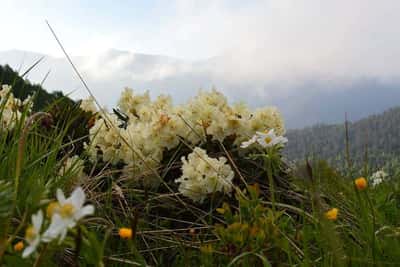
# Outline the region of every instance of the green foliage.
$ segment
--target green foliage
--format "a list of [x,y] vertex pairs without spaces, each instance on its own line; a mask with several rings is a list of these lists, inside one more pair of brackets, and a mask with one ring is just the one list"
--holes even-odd
[[77,103],[66,97],[62,97],[48,106],[47,110],[52,116],[55,129],[64,135],[63,144],[70,144],[64,147],[64,151],[69,154],[73,155],[78,154],[82,154],[83,150],[83,145],[85,142],[88,143],[88,139],[90,123],[91,119],[95,116],[89,112],[85,112],[79,107],[80,103]]
[[65,95],[60,91],[56,91],[52,93],[48,93],[41,85],[36,84],[32,84],[21,76],[7,65],[3,66],[0,65],[0,84],[7,84],[12,86],[12,92],[16,98],[23,100],[29,96],[34,96],[32,112],[45,111],[51,114],[52,118],[52,122],[47,122],[47,124],[54,123],[54,128],[64,135],[63,143],[65,144],[69,143],[70,145],[64,148],[65,153],[76,154],[81,154],[83,150],[83,144],[88,141],[89,125],[95,116],[89,112],[85,112],[79,108],[80,102],[75,102]]
[[22,77],[10,67],[8,65],[2,66],[0,64],[0,84],[6,84],[14,86],[12,88],[14,96],[22,100],[23,100],[29,96],[35,96],[33,111],[37,111],[44,110],[48,105],[52,103],[56,100],[64,97],[63,92],[59,91],[52,93],[51,94],[44,90],[41,85],[32,84],[28,81]]
[[5,225],[5,221],[11,216],[11,212],[10,207],[12,206],[13,196],[13,191],[12,184],[3,180],[0,180],[0,200],[1,198],[0,207],[0,236],[4,234]]
[[[220,213],[223,214],[225,225],[217,224],[214,231],[219,240],[214,246],[209,244],[203,245],[201,251],[206,254],[214,253],[212,259],[208,259],[207,266],[222,266],[226,264],[237,264],[247,266],[271,266],[271,262],[284,262],[299,261],[298,257],[290,252],[290,246],[287,235],[293,235],[295,231],[290,218],[284,210],[276,211],[264,205],[260,196],[260,189],[257,184],[249,187],[249,196],[245,196],[241,194],[236,194],[239,206],[232,211],[228,203],[224,203],[222,207],[216,210]],[[297,260],[293,259],[293,255]]]

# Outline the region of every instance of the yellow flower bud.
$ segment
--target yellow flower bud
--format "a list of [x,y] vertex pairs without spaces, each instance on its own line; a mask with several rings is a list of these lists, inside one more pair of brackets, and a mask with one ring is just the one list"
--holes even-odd
[[329,220],[332,220],[333,221],[337,219],[338,214],[339,210],[337,208],[333,208],[325,213],[325,217]]
[[119,231],[119,236],[123,239],[131,239],[132,237],[132,229],[130,228],[120,228]]
[[14,245],[14,250],[19,252],[20,251],[24,248],[24,244],[23,241],[20,241]]
[[354,181],[356,188],[360,191],[361,191],[367,188],[367,181],[364,177],[360,177],[358,178]]

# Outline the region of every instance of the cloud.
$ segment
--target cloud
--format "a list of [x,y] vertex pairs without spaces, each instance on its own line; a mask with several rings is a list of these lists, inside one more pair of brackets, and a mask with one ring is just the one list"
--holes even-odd
[[[400,102],[399,80],[386,80],[372,76],[355,78],[338,78],[330,79],[318,76],[299,79],[266,79],[262,82],[250,79],[238,80],[234,78],[235,73],[228,77],[215,72],[219,65],[225,63],[224,59],[214,58],[204,61],[188,62],[168,57],[140,54],[133,54],[125,51],[109,50],[96,56],[80,57],[74,57],[73,60],[100,103],[109,107],[114,106],[123,88],[127,86],[139,91],[150,90],[150,94],[154,97],[160,94],[170,94],[176,103],[180,103],[195,95],[199,89],[210,89],[214,87],[223,92],[231,102],[244,102],[253,107],[276,105],[282,112],[290,129],[318,122],[342,122],[344,112],[348,112],[351,119],[358,119],[375,112],[379,112],[396,105]],[[85,98],[88,94],[65,59],[47,56],[44,62],[35,68],[29,75],[29,79],[36,82],[40,82],[50,68],[51,72],[45,84],[45,88],[52,90],[61,90],[75,98]],[[42,55],[21,51],[11,51],[9,52],[0,52],[0,64],[9,63],[15,68],[21,67],[22,72]]]
[[[61,56],[61,52],[44,22],[45,18],[51,22],[67,50],[74,56],[94,56],[103,51],[114,48],[127,50],[135,53],[158,54],[195,61],[218,57],[220,61],[212,71],[220,76],[239,81],[257,81],[262,83],[266,80],[289,79],[294,80],[312,76],[324,76],[328,79],[349,77],[374,76],[390,79],[399,75],[400,36],[398,27],[400,19],[396,11],[400,9],[400,2],[395,0],[377,1],[373,0],[333,1],[307,0],[265,0],[253,1],[219,0],[212,1],[178,0],[168,2],[154,1],[149,4],[134,1],[123,5],[112,5],[104,1],[96,1],[96,9],[86,3],[75,0],[68,3],[44,0],[37,1],[5,0],[2,4],[3,20],[13,22],[11,26],[5,27],[2,34],[6,36],[0,44],[2,50],[16,48]],[[174,70],[166,69],[159,75],[165,75]]]
[[270,79],[289,78],[297,79],[306,76],[344,77],[377,76],[389,79],[398,76],[399,62],[396,56],[400,54],[400,41],[398,25],[400,21],[396,11],[400,8],[400,2],[392,1],[354,0],[356,1],[277,0],[275,1],[259,1],[255,3],[238,7],[229,6],[229,1],[208,2],[200,4],[196,1],[176,1],[176,15],[165,26],[163,32],[178,46],[181,53],[187,54],[207,51],[210,55],[223,56],[224,60],[217,66],[221,69],[214,70],[220,75],[228,76],[232,79],[265,81]]

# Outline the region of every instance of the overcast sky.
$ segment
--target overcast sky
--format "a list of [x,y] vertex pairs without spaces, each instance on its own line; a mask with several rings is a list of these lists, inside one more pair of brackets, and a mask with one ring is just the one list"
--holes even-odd
[[55,55],[61,54],[44,22],[46,18],[54,27],[70,53],[74,55],[87,55],[113,48],[135,52],[166,55],[191,60],[202,59],[225,54],[231,54],[262,57],[269,60],[263,63],[269,66],[280,65],[293,71],[305,67],[313,71],[322,71],[320,64],[346,68],[350,65],[366,72],[374,71],[380,73],[387,71],[391,72],[400,51],[399,33],[400,17],[397,13],[400,9],[400,0],[337,0],[333,1],[315,0],[284,0],[244,1],[240,0],[214,1],[173,0],[165,1],[148,0],[144,1],[85,1],[71,0],[67,1],[47,0],[1,0],[2,36],[8,36],[0,41],[0,51],[15,48]]
[[[222,0],[207,1],[181,0],[110,1],[2,0],[0,9],[2,20],[0,50],[18,49],[37,52],[57,57],[62,54],[45,23],[46,18],[53,27],[71,56],[86,56],[88,60],[80,62],[81,69],[95,83],[122,86],[114,80],[124,81],[129,86],[163,84],[178,88],[194,84],[188,90],[210,84],[223,89],[229,98],[237,99],[242,96],[251,102],[276,102],[277,97],[281,99],[293,97],[313,91],[324,91],[352,88],[354,81],[371,79],[390,84],[399,83],[400,69],[400,0],[336,0],[332,1],[318,0],[268,0],[264,1]],[[141,74],[139,69],[130,70],[134,60],[132,53],[163,55],[187,62],[183,65],[161,64]],[[115,56],[109,49],[125,50],[131,53]],[[304,89],[309,83],[318,84],[318,88]],[[138,79],[153,82],[148,84],[138,83]],[[108,99],[100,87],[98,93]],[[272,89],[277,84],[280,91]],[[208,62],[204,66],[198,62]],[[190,63],[197,63],[196,68]],[[207,72],[207,78],[202,79]]]

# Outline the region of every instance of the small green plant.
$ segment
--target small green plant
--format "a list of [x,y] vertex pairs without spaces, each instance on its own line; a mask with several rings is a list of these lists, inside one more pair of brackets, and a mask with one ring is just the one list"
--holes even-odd
[[219,240],[213,244],[209,243],[202,246],[202,252],[207,255],[213,254],[212,258],[205,258],[208,266],[222,266],[226,265],[245,266],[273,266],[272,263],[279,262],[298,262],[300,258],[294,259],[290,251],[291,247],[289,235],[295,234],[294,228],[291,222],[290,216],[283,210],[277,211],[264,205],[260,196],[260,189],[258,184],[248,187],[248,194],[236,194],[236,198],[238,202],[238,208],[231,207],[228,203],[225,203],[216,211],[223,216],[225,224],[216,224],[214,231]]

